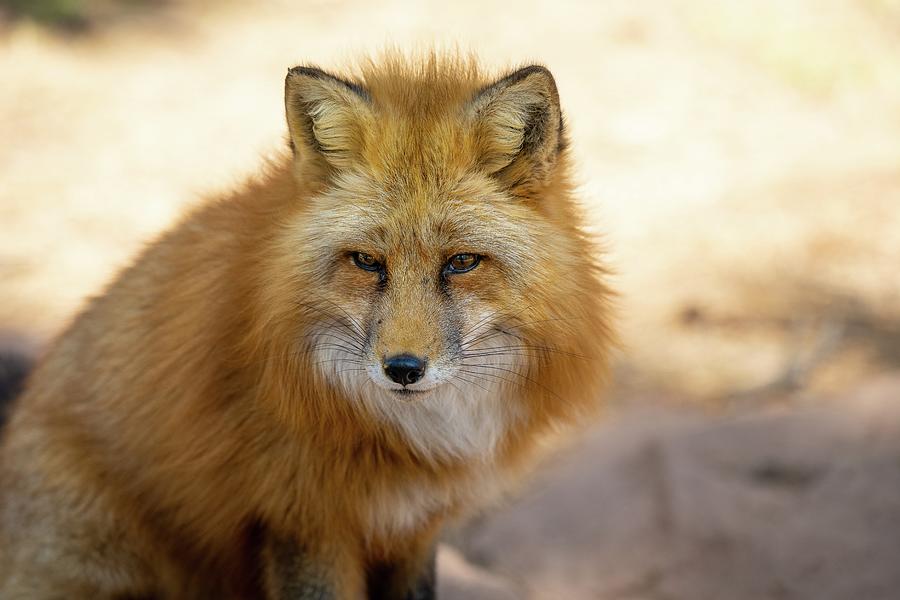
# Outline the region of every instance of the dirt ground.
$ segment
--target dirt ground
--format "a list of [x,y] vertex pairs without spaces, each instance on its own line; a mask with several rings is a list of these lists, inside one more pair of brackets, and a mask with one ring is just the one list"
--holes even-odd
[[286,67],[303,61],[330,67],[389,44],[404,48],[439,46],[472,50],[497,68],[539,60],[551,68],[559,84],[592,231],[603,238],[616,287],[623,344],[610,397],[610,417],[544,470],[516,502],[456,533],[442,556],[446,597],[647,599],[758,598],[897,598],[900,527],[900,445],[895,444],[900,402],[900,83],[900,4],[894,0],[644,0],[591,2],[459,2],[265,1],[251,3],[171,1],[142,3],[88,2],[90,28],[60,32],[11,15],[0,21],[0,335],[22,334],[40,346],[144,244],[200,199],[239,181],[283,143],[282,82]]
[[890,600],[897,597],[900,581],[896,558],[900,553],[900,375],[878,379],[849,394],[810,398],[790,406],[716,417],[701,412],[660,408],[660,399],[649,396],[595,429],[588,437],[547,465],[536,481],[507,506],[468,526],[453,541],[474,564],[467,565],[449,552],[444,561],[446,598],[498,598],[632,600]]

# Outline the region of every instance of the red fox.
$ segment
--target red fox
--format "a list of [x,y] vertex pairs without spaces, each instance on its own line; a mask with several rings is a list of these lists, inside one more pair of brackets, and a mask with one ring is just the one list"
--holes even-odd
[[421,599],[434,598],[433,551],[442,526],[484,506],[520,478],[550,432],[581,421],[597,409],[611,344],[610,297],[601,253],[584,232],[573,191],[564,125],[554,78],[543,66],[528,66],[492,79],[471,60],[433,54],[417,58],[389,55],[362,63],[343,77],[309,66],[293,67],[286,76],[285,99],[290,150],[239,190],[206,203],[154,243],[78,316],[40,362],[11,412],[0,447],[0,597],[4,600],[163,598]]

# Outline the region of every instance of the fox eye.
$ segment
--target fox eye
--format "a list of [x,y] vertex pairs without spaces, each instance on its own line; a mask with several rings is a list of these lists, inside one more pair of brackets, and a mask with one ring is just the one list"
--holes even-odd
[[380,271],[382,267],[381,263],[375,258],[368,254],[360,252],[355,252],[351,255],[356,266],[367,271]]
[[464,273],[473,270],[480,262],[482,257],[480,255],[467,253],[461,253],[450,258],[445,269],[447,273],[453,274]]

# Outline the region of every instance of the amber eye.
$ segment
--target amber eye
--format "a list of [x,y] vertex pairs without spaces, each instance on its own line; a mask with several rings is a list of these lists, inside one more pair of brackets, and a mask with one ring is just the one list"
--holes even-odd
[[364,270],[371,271],[380,271],[382,267],[381,263],[373,256],[360,252],[356,252],[351,255],[356,266]]
[[473,270],[480,262],[482,257],[480,255],[465,253],[453,255],[447,264],[446,268],[446,272],[451,274],[464,273]]

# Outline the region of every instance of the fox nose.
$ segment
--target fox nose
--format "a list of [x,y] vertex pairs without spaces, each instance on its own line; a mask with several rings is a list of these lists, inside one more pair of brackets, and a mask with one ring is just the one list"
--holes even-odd
[[399,384],[408,385],[415,383],[423,376],[426,368],[426,364],[424,360],[413,355],[407,354],[400,354],[385,359],[383,363],[383,367],[386,374],[391,380]]

